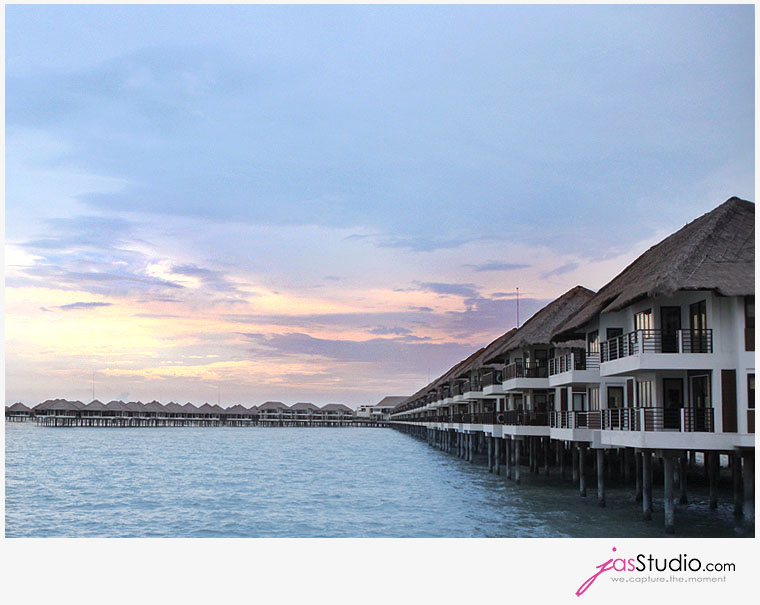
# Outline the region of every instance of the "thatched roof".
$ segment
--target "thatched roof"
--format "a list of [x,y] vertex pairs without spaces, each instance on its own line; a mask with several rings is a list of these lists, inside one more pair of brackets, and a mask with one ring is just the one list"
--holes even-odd
[[165,411],[168,413],[183,413],[183,406],[177,403],[172,401],[164,405]]
[[112,400],[105,404],[105,406],[108,410],[119,411],[125,411],[125,403],[122,401]]
[[129,402],[125,404],[124,408],[126,411],[142,413],[144,408],[143,404],[140,402],[136,402],[132,401],[134,402]]
[[449,378],[454,378],[467,375],[473,370],[479,369],[487,365],[490,358],[489,352],[496,350],[511,339],[517,331],[517,328],[513,328],[500,336],[484,347],[480,349],[477,355],[472,356],[464,363],[459,364]]
[[68,401],[64,399],[59,399],[45,402],[40,405],[47,404],[45,407],[35,406],[36,410],[42,409],[49,410],[54,410],[77,411],[82,409],[86,406],[80,401]]
[[6,408],[6,411],[11,412],[21,413],[22,412],[31,413],[32,409],[20,402],[17,402]]
[[401,402],[406,400],[409,396],[386,396],[380,401],[372,406],[370,407],[390,408],[394,407]]
[[533,345],[549,345],[552,341],[552,336],[557,329],[576,313],[595,296],[594,292],[582,286],[576,286],[538,311],[509,337],[485,351],[480,362],[489,363],[496,361],[508,352],[515,349]]
[[258,406],[258,411],[267,410],[271,410],[288,409],[289,406],[281,402],[268,401]]
[[353,412],[354,410],[343,404],[339,403],[333,403],[325,405],[321,409],[321,411],[336,411]]
[[289,407],[293,410],[319,410],[318,406],[312,403],[306,402],[298,402]]
[[557,331],[556,338],[562,340],[579,336],[582,327],[601,313],[618,311],[646,297],[667,296],[682,290],[712,290],[724,296],[754,295],[754,236],[755,204],[738,198],[732,197],[712,211],[696,219],[645,252],[600,290],[589,303]]
[[181,407],[184,413],[187,414],[195,414],[199,413],[199,409],[193,404],[189,402],[185,403]]
[[165,411],[165,409],[159,402],[154,400],[148,403],[144,404],[143,409],[146,412],[161,413]]
[[98,400],[94,400],[87,404],[86,403],[85,409],[88,411],[106,411],[110,409],[107,406]]

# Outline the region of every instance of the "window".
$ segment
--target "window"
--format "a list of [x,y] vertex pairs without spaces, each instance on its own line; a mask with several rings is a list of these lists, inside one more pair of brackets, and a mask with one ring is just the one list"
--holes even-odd
[[754,410],[755,406],[755,374],[748,374],[747,379],[748,408]]
[[637,407],[653,407],[653,396],[652,381],[636,381]]
[[606,340],[610,340],[617,337],[622,335],[623,333],[623,329],[621,328],[607,328],[606,331]]
[[607,409],[615,409],[622,408],[623,404],[624,390],[622,386],[607,386]]
[[634,330],[649,330],[653,328],[652,321],[652,312],[651,308],[644,311],[635,314],[634,319]]
[[599,387],[590,387],[588,391],[589,401],[589,410],[600,410],[600,404]]
[[596,330],[587,334],[587,351],[590,353],[599,353],[599,334],[598,330]]
[[573,403],[573,411],[581,411],[585,410],[585,401],[586,397],[585,393],[573,393],[572,399]]

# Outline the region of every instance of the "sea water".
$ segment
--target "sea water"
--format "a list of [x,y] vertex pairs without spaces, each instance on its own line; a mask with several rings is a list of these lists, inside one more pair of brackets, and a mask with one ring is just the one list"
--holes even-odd
[[[630,487],[608,488],[606,509],[597,506],[593,481],[587,498],[581,498],[569,479],[562,480],[554,468],[550,477],[523,472],[521,486],[488,471],[484,464],[471,464],[401,432],[385,428],[48,428],[29,423],[6,423],[6,537],[517,537],[663,537],[662,486],[656,486],[654,521],[644,522]],[[708,510],[706,488],[690,493],[690,504],[676,507],[676,537],[731,537],[751,535],[745,523],[734,520],[728,496],[723,497],[717,511]]]

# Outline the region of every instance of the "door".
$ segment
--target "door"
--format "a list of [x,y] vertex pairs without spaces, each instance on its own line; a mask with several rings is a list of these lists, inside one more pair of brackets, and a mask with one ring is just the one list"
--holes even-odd
[[663,378],[663,401],[664,405],[663,418],[664,429],[680,429],[681,410],[684,406],[684,391],[683,380],[680,378]]
[[703,353],[707,353],[707,340],[706,303],[704,300],[690,305],[690,338],[691,346],[690,351],[684,352]]
[[678,332],[681,328],[681,311],[680,307],[670,306],[662,306],[661,310],[662,353],[678,353]]

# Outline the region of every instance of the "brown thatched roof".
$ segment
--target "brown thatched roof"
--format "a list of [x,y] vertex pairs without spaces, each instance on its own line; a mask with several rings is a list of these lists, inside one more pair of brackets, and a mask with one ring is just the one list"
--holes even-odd
[[479,354],[468,358],[467,363],[460,364],[456,369],[453,377],[458,377],[467,374],[473,370],[481,368],[487,365],[488,361],[491,357],[490,352],[496,350],[511,339],[517,331],[517,328],[513,328],[508,331],[497,338],[486,346],[480,349]]
[[83,409],[86,405],[79,401],[69,401],[62,399],[52,400],[45,408],[34,408],[36,409],[59,410],[73,411],[77,411]]
[[17,412],[15,413],[23,412],[30,413],[32,412],[31,408],[20,402],[17,402],[6,408],[6,411],[11,412]]
[[538,311],[519,328],[514,331],[511,337],[505,339],[484,352],[480,361],[484,363],[489,363],[497,360],[509,351],[514,349],[532,345],[549,345],[552,341],[552,336],[555,331],[594,297],[594,292],[582,286],[576,286]]
[[333,403],[325,405],[320,409],[323,411],[338,411],[353,412],[354,410],[343,404],[339,403]]
[[107,406],[98,400],[94,400],[87,404],[86,403],[85,409],[89,411],[106,411],[110,409]]
[[371,407],[390,408],[394,407],[399,403],[408,399],[408,396],[386,396],[380,401]]
[[189,402],[186,403],[181,406],[182,410],[185,414],[195,414],[199,413],[199,409],[193,404]]
[[108,410],[119,411],[125,411],[125,403],[122,401],[112,400],[105,404],[105,406]]
[[738,198],[732,197],[712,211],[696,219],[645,252],[600,290],[588,304],[557,330],[556,339],[563,340],[579,336],[582,327],[600,313],[617,311],[643,298],[670,295],[679,290],[713,290],[724,296],[754,295],[754,236],[755,204]]
[[287,409],[290,407],[282,402],[278,402],[268,401],[258,406],[258,411],[265,410],[270,410]]
[[164,407],[157,401],[155,400],[145,404],[144,403],[143,410],[147,412],[160,413],[165,411]]
[[298,402],[289,407],[293,410],[319,410],[318,406],[312,403],[306,402]]

